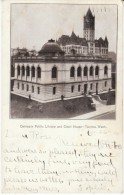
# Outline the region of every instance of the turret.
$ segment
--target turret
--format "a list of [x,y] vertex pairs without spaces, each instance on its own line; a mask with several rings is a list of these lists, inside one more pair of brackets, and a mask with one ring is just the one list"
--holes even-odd
[[108,40],[106,36],[105,39],[105,44],[108,48]]

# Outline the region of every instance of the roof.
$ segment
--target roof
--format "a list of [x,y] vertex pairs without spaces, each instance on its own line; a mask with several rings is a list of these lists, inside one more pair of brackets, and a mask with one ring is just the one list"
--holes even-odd
[[111,63],[111,58],[99,57],[96,56],[95,59],[93,56],[87,57],[89,56],[59,56],[55,57],[47,56],[48,57],[39,56],[35,57],[37,56],[33,57],[20,57],[14,58],[14,63],[17,62],[15,63],[20,62],[20,63],[25,62],[34,62],[38,63],[43,62],[47,62],[51,63],[56,62],[63,62],[61,63],[70,62],[88,62],[86,61],[90,62],[88,61],[93,62],[97,62],[101,63],[99,62],[103,63],[104,62]]
[[72,31],[71,38],[73,39],[77,38],[76,33],[75,35],[74,31]]
[[52,40],[50,40],[46,43],[45,43],[39,52],[39,54],[43,54],[48,53],[46,54],[51,53],[62,53],[63,52],[60,47],[55,41],[51,39]]
[[63,46],[68,45],[74,45],[87,46],[88,45],[86,39],[84,38],[82,38],[78,36],[74,33],[74,32],[73,30],[71,36],[63,35],[59,38],[57,42],[58,44]]
[[25,48],[21,49],[18,49],[18,52],[21,53],[26,53],[27,51],[27,49]]
[[107,37],[105,37],[105,41],[101,36],[98,40],[95,40],[95,46],[98,47],[108,47],[108,42]]
[[95,16],[93,16],[91,11],[90,8],[89,8],[86,14],[86,17],[89,18],[93,18]]

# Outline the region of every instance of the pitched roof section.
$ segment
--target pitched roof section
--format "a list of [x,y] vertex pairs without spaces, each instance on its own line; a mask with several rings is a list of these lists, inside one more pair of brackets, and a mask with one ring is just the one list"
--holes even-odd
[[95,46],[98,47],[108,47],[108,42],[107,37],[105,37],[105,41],[101,36],[98,40],[95,40]]
[[[58,44],[63,46],[68,45],[77,45],[84,46],[88,46],[88,43],[86,39],[84,38],[82,38],[78,36],[76,36],[76,35],[72,30],[72,32],[71,36],[66,35],[62,35],[58,40],[57,42]],[[100,38],[95,40],[95,46],[98,47],[108,47],[108,40],[106,36],[104,40],[101,36]]]
[[57,42],[58,44],[63,46],[68,45],[73,45],[71,44],[76,45],[87,46],[88,45],[86,39],[84,38],[82,38],[78,36],[72,31],[72,32],[71,36],[63,35],[59,38]]
[[89,8],[86,14],[86,17],[89,18],[93,18],[95,16],[93,16],[91,11],[90,8]]
[[76,33],[75,35],[74,31],[72,31],[71,38],[73,39],[77,38]]

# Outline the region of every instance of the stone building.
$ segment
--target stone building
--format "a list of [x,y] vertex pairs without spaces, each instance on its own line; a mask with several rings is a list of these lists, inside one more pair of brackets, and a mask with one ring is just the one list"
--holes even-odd
[[[95,22],[94,17],[91,21],[93,26],[91,29],[91,25],[85,25],[84,32],[85,38],[76,38],[76,37],[73,31],[72,35],[73,39],[78,40],[78,46],[82,45],[84,53],[79,52],[77,47],[75,51],[75,44],[71,44],[72,50],[69,55],[65,48],[65,51],[60,43],[56,42],[52,39],[45,43],[39,52],[39,56],[29,57],[14,57],[14,63],[15,73],[14,82],[13,93],[22,96],[33,99],[39,101],[44,102],[63,99],[64,96],[65,100],[67,98],[78,97],[82,95],[90,92],[97,93],[108,90],[111,86],[111,60],[105,55],[96,55],[96,41],[94,39],[95,33],[94,26]],[[91,15],[91,11],[89,10],[84,20]],[[100,41],[98,41],[98,51],[104,46],[99,45]],[[93,43],[93,49],[91,48]],[[102,42],[105,44],[105,41]],[[65,43],[65,47],[67,46]]]
[[84,20],[83,33],[84,37],[82,38],[78,36],[72,31],[72,32],[71,36],[66,35],[62,35],[57,41],[57,42],[61,47],[63,51],[67,54],[76,53],[74,54],[85,55],[91,55],[104,56],[106,57],[108,53],[108,40],[106,36],[105,39],[101,38],[101,36],[98,40],[96,39],[95,38],[95,16],[93,16],[91,11],[89,7],[86,16],[84,16]]

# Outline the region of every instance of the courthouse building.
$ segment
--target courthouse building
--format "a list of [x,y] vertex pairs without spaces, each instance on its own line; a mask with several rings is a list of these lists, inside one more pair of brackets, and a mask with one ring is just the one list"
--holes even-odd
[[44,102],[46,101],[57,100],[61,99],[62,97],[67,98],[77,97],[90,92],[94,93],[98,92],[107,91],[111,86],[111,59],[107,58],[108,48],[108,41],[106,36],[104,40],[100,37],[97,41],[95,38],[95,16],[93,16],[90,9],[89,9],[84,17],[84,27],[83,32],[84,38],[77,37],[73,31],[71,36],[63,35],[55,42],[55,41],[51,39],[45,44],[43,46],[39,52],[39,55],[34,57],[14,57],[14,63],[15,73],[14,82],[13,93],[22,96]]

